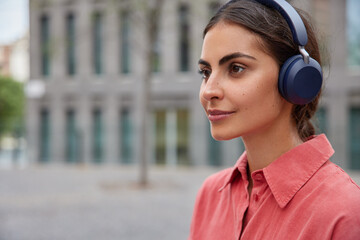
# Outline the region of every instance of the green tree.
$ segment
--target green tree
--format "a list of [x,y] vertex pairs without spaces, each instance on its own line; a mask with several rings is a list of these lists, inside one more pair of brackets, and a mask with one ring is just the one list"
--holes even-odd
[[23,84],[14,80],[10,77],[0,76],[0,139],[7,134],[13,134],[18,135],[22,128],[23,118],[24,102],[25,96],[24,98]]

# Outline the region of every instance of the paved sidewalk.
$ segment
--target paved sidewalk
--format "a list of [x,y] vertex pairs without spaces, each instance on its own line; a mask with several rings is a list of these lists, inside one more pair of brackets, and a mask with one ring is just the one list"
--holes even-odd
[[[212,173],[219,170],[214,168],[178,168],[174,169],[154,168],[150,170],[150,176],[151,186],[147,189],[141,189],[136,185],[137,175],[137,169],[133,167],[113,166],[86,167],[76,166],[40,166],[21,170],[0,170],[0,240],[112,240],[116,239],[127,240],[183,240],[187,238],[194,201],[197,191],[204,179]],[[350,174],[359,185],[360,183],[360,174],[355,172]]]
[[138,173],[136,168],[116,166],[82,167],[49,166],[18,170],[0,170],[0,240],[95,240],[112,240],[117,239],[130,240],[134,239],[160,240],[164,239],[179,240],[187,239],[194,200],[198,189],[205,178],[218,169],[191,169],[181,168],[175,169],[155,168],[151,169],[149,177],[152,185],[147,189],[140,189],[136,183]]

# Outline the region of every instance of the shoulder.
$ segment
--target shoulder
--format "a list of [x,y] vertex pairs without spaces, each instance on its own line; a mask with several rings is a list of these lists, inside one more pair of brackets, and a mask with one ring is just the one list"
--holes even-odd
[[189,239],[210,239],[206,237],[215,227],[209,227],[218,221],[216,216],[215,209],[217,208],[220,198],[219,189],[224,185],[231,174],[234,168],[229,168],[211,175],[206,178],[197,194],[191,224],[190,231],[190,235]]
[[[328,160],[307,182],[298,193],[299,194],[296,201],[297,205],[296,208],[301,210],[301,212],[307,216],[308,220],[314,222],[317,227],[317,230],[321,231],[325,230],[329,232],[331,239],[344,239],[348,240],[357,239],[360,234],[360,188],[351,178],[347,173],[338,166]],[[300,203],[303,207],[298,207]]]
[[358,223],[358,227],[360,227],[360,188],[343,169],[331,162],[327,162],[314,176],[309,182],[312,191],[316,189],[317,199],[321,204],[320,209],[326,210],[325,215],[336,215],[336,218],[345,220],[350,219]]
[[213,212],[212,210],[219,200],[220,194],[218,194],[221,187],[226,184],[226,179],[228,179],[233,169],[229,168],[216,173],[206,178],[197,194],[193,214],[193,225],[196,222],[202,222],[202,220],[208,218]]
[[360,188],[343,169],[334,164],[333,165],[333,175],[328,177],[334,179],[332,183],[328,187],[328,189],[333,191],[332,200],[329,201],[329,208],[333,209],[333,212],[337,211],[337,220],[335,225],[333,231],[332,239],[341,239],[352,240],[359,239],[360,233]]
[[232,166],[232,168],[228,168],[215,173],[206,178],[202,185],[201,190],[209,191],[213,192],[214,191],[218,192],[218,190],[224,186],[227,182],[231,176],[232,173],[234,169]]
[[323,189],[332,192],[336,192],[336,194],[341,201],[346,200],[356,201],[360,203],[360,188],[345,171],[335,164],[331,162],[327,162],[318,172],[315,176],[316,180],[322,180],[320,185],[326,189]]
[[202,185],[197,194],[196,202],[198,203],[201,202],[202,204],[210,200],[213,202],[218,196],[219,198],[219,190],[224,186],[225,186],[231,175],[234,169],[232,168],[229,168],[222,170],[211,175],[205,179]]

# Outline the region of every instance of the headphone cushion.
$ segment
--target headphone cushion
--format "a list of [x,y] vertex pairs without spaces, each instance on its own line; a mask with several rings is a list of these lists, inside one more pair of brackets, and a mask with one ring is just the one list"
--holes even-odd
[[283,65],[280,70],[279,75],[278,87],[281,94],[286,100],[294,104],[302,105],[306,104],[310,102],[317,96],[321,89],[323,79],[321,67],[319,63],[311,57],[308,65],[303,61],[303,57],[300,55],[295,55],[287,60]]

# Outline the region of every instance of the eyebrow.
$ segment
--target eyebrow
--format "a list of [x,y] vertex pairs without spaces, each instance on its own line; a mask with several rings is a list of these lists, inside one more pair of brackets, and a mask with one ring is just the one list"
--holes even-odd
[[[254,57],[246,54],[244,54],[240,52],[237,52],[226,55],[219,60],[219,65],[222,65],[231,60],[235,58],[248,58],[252,60],[258,60]],[[202,59],[201,58],[198,62],[198,64],[199,64],[211,67],[210,66],[212,65],[206,61]]]

